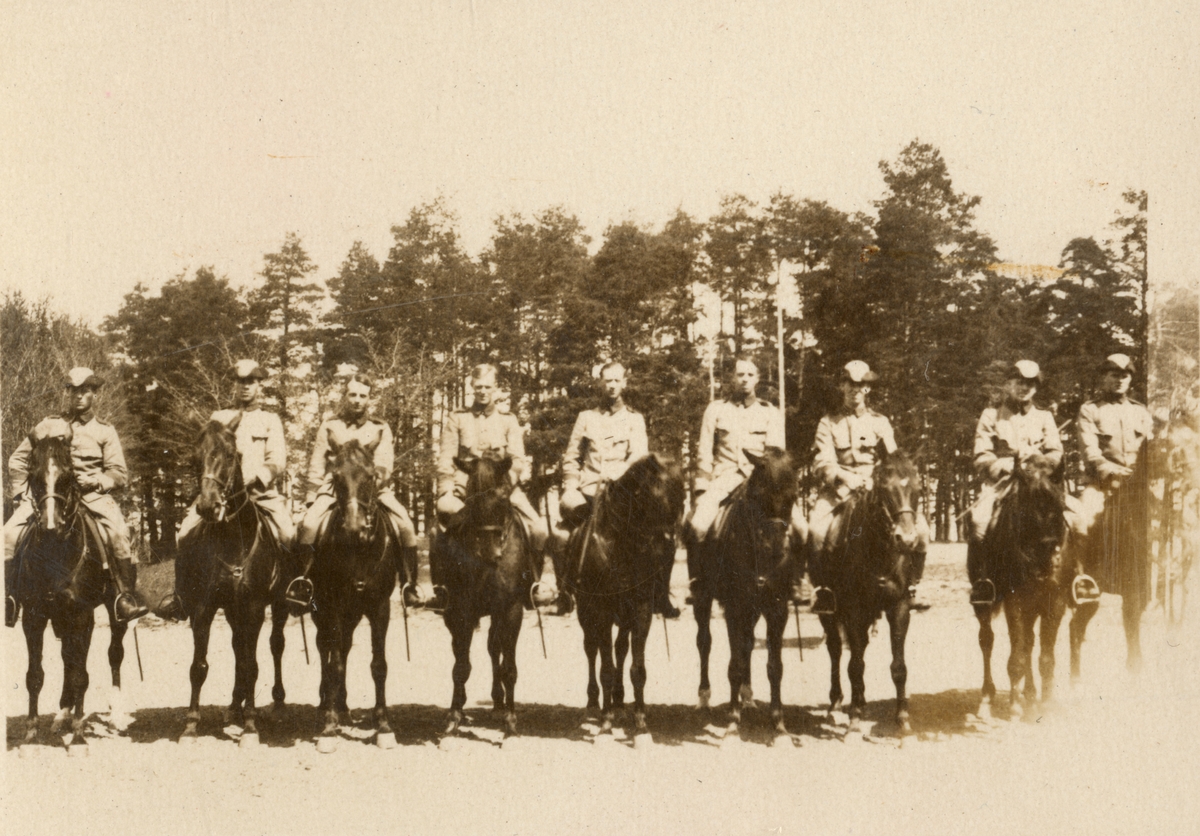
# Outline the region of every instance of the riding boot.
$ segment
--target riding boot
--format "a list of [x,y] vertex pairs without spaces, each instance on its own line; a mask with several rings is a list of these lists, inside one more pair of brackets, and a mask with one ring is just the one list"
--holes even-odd
[[968,577],[972,580],[969,598],[970,605],[977,607],[989,607],[996,602],[996,591],[995,586],[988,576],[988,569],[980,541],[972,538],[968,543],[967,558]]
[[418,551],[416,546],[402,546],[398,547],[397,564],[398,574],[406,607],[413,607],[420,606],[424,600],[417,584],[418,574]]
[[670,580],[675,560],[675,545],[673,535],[666,535],[666,541],[663,546],[661,581],[658,585],[656,591],[657,602],[656,609],[663,614],[665,618],[675,619],[681,615],[681,610],[673,605],[670,594]]
[[16,567],[14,558],[7,558],[4,563],[5,609],[5,627],[15,627],[18,618],[20,606],[16,598]]
[[301,613],[311,610],[313,601],[314,588],[309,576],[315,556],[315,550],[312,545],[302,544],[297,544],[296,550],[305,552],[302,569],[299,575],[290,581],[284,593],[286,603]]
[[805,578],[807,567],[807,541],[798,545],[793,542],[789,545],[791,574],[791,600],[798,604],[809,604],[812,596],[811,586],[805,583]]
[[814,587],[811,597],[811,612],[821,615],[831,615],[835,613],[837,608],[837,599],[833,589],[826,585],[829,581],[823,548],[818,548],[811,535],[806,548],[808,559],[809,574]]
[[110,562],[110,569],[117,593],[114,603],[114,615],[119,622],[127,622],[140,617],[148,613],[150,609],[136,596],[136,567],[131,560],[113,557]]
[[433,595],[426,605],[429,610],[444,610],[446,605],[446,557],[444,553],[445,544],[443,540],[447,535],[446,529],[439,526],[430,536],[429,557],[429,569]]

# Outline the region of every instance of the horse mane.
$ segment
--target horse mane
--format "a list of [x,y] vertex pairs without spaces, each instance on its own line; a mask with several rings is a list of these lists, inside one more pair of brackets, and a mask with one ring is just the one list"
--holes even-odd
[[351,465],[370,469],[373,465],[373,454],[356,439],[351,439],[340,447],[335,456],[335,467],[341,467]]
[[63,471],[60,492],[66,495],[68,491],[74,492],[77,487],[71,454],[71,441],[69,437],[54,435],[45,435],[35,439],[31,433],[32,446],[27,469],[28,477],[31,486],[38,486],[41,490],[45,489],[43,474],[52,458],[58,462]]
[[605,518],[620,521],[625,524],[617,527],[624,529],[631,527],[640,532],[661,532],[672,528],[682,517],[684,498],[684,485],[677,466],[673,461],[654,452],[631,463],[624,474],[609,485],[598,501],[597,514]]
[[799,492],[799,486],[790,454],[779,448],[768,446],[761,457],[756,457],[754,461],[755,467],[745,484],[745,499],[755,503],[770,516],[787,519]]
[[1039,453],[1019,463],[1012,476],[1013,483],[1009,493],[999,499],[995,526],[988,539],[992,545],[990,563],[994,581],[1000,589],[1015,589],[1032,578],[1043,575],[1048,571],[1066,536],[1065,499],[1063,489],[1057,478],[1063,469]]

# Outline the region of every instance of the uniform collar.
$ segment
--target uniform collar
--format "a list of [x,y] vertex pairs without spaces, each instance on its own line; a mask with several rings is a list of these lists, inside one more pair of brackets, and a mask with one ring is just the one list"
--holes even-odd
[[597,411],[603,414],[611,415],[615,415],[627,409],[627,407],[623,400],[620,400],[615,403],[610,405],[601,405]]
[[1105,403],[1121,404],[1129,402],[1128,393],[1121,394],[1117,393],[1106,393],[1101,396],[1101,401]]
[[735,406],[749,409],[763,402],[755,395],[752,395],[744,399],[730,399],[728,402]]
[[863,417],[872,414],[870,408],[864,405],[861,412],[855,409],[847,409],[843,404],[838,410],[836,414],[840,417]]
[[488,410],[490,409],[490,415],[494,415],[498,413],[498,409],[494,403],[485,407],[485,406],[477,404],[472,404],[471,411],[474,415],[485,417],[489,416]]
[[1006,399],[1004,405],[1011,414],[1018,415],[1027,415],[1033,410],[1034,406],[1032,402],[1025,404],[1015,402],[1010,399]]
[[75,415],[70,418],[70,422],[73,424],[78,424],[82,425],[91,422],[94,418],[94,409],[90,409],[85,412]]
[[341,419],[347,428],[356,429],[361,427],[371,422],[372,419],[368,413],[364,413],[361,417],[354,419],[348,416],[341,416]]

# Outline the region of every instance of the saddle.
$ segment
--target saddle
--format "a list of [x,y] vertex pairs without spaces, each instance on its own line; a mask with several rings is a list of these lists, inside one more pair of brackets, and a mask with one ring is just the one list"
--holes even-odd
[[734,503],[739,501],[745,496],[747,489],[747,482],[743,481],[721,500],[719,507],[708,537],[713,540],[720,539],[724,534],[729,519],[730,511]]

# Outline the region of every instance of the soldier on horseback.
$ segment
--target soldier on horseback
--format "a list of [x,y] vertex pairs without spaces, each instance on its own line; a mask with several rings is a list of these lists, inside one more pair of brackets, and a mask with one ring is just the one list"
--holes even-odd
[[[66,420],[70,427],[72,463],[79,486],[84,493],[80,501],[96,523],[109,553],[107,561],[117,593],[113,611],[120,621],[131,621],[149,611],[136,596],[136,560],[131,551],[128,528],[120,509],[111,492],[125,486],[128,480],[126,465],[118,435],[114,427],[94,417],[93,406],[96,391],[105,382],[89,368],[77,367],[69,371],[65,385],[69,400]],[[5,554],[5,626],[14,626],[19,615],[15,596],[15,553],[21,539],[33,520],[35,509],[26,485],[32,442],[27,436],[10,457],[9,466],[17,508],[4,526]]]
[[[620,478],[632,463],[648,454],[648,441],[644,416],[626,406],[622,395],[628,382],[624,365],[610,361],[602,367],[600,374],[601,404],[598,408],[582,411],[577,417],[562,461],[563,483],[559,507],[563,526],[572,531],[589,516],[600,488]],[[680,613],[671,603],[665,589],[656,605],[669,617],[676,617]],[[560,586],[573,586],[579,566],[564,569],[564,577],[559,580]],[[566,547],[566,536],[553,531],[556,555]]]
[[[897,450],[893,429],[888,418],[868,408],[865,399],[878,377],[864,361],[852,360],[842,368],[839,387],[842,394],[842,402],[839,409],[823,417],[818,426],[814,442],[815,455],[813,466],[823,482],[809,517],[809,567],[816,583],[820,575],[822,558],[827,542],[835,542],[841,535],[841,522],[844,503],[855,492],[869,487],[881,447],[889,455]],[[918,510],[916,516],[917,542],[909,591],[913,596],[922,577],[929,536],[928,523]],[[829,614],[836,606],[831,589],[819,585],[814,591],[813,612]]]
[[[262,382],[268,375],[255,360],[241,358],[229,371],[234,380],[234,408],[214,411],[209,419],[234,429],[238,453],[241,457],[241,468],[248,499],[253,502],[268,523],[282,550],[290,550],[295,536],[295,529],[286,499],[276,488],[276,482],[286,469],[286,441],[281,420],[276,413],[263,410],[259,404]],[[201,519],[194,501],[180,525],[177,541],[181,549],[191,542]],[[177,590],[162,603],[162,614],[167,617],[183,618],[183,605]]]
[[373,384],[367,375],[356,373],[346,380],[339,416],[324,421],[317,430],[307,475],[306,512],[299,527],[296,548],[305,555],[303,573],[290,583],[286,595],[289,601],[303,607],[311,606],[312,586],[307,577],[312,564],[314,543],[337,502],[333,487],[333,465],[339,450],[351,440],[357,440],[372,456],[378,490],[377,501],[391,522],[392,533],[401,549],[401,579],[406,584],[416,582],[416,533],[409,514],[396,497],[389,483],[395,462],[393,434],[388,424],[370,417],[368,407]]
[[[695,486],[696,502],[685,533],[690,540],[689,563],[694,564],[694,547],[709,536],[723,504],[733,491],[745,482],[755,468],[745,453],[762,457],[767,447],[785,449],[784,415],[776,406],[757,397],[759,371],[756,363],[747,356],[739,356],[735,361],[732,392],[728,398],[711,402],[704,412],[699,437]],[[803,543],[807,535],[807,524],[798,501],[792,508],[790,534],[793,543]],[[691,577],[696,578],[696,565],[689,565]],[[799,582],[794,585],[793,596],[799,598]]]
[[978,498],[968,513],[969,545],[968,553],[969,573],[973,580],[970,598],[971,604],[990,605],[995,601],[995,589],[985,566],[975,565],[979,552],[978,546],[993,525],[997,500],[1010,488],[1015,467],[1034,454],[1044,456],[1050,468],[1057,468],[1062,460],[1064,447],[1052,413],[1034,406],[1033,399],[1042,378],[1038,364],[1029,360],[1018,360],[1009,368],[1004,388],[1004,402],[998,407],[985,409],[977,424],[974,447],[974,466],[982,481]]
[[[521,521],[536,555],[545,549],[548,534],[547,527],[520,486],[529,473],[530,461],[525,453],[523,431],[516,417],[497,408],[497,368],[490,364],[479,364],[472,370],[471,377],[474,399],[472,406],[451,414],[441,436],[437,465],[437,491],[436,508],[442,528],[452,525],[455,517],[463,507],[467,475],[456,468],[455,457],[489,455],[499,459],[509,457],[513,461],[506,475],[513,487],[509,500]],[[441,585],[440,568],[431,562],[430,570],[435,588]]]

